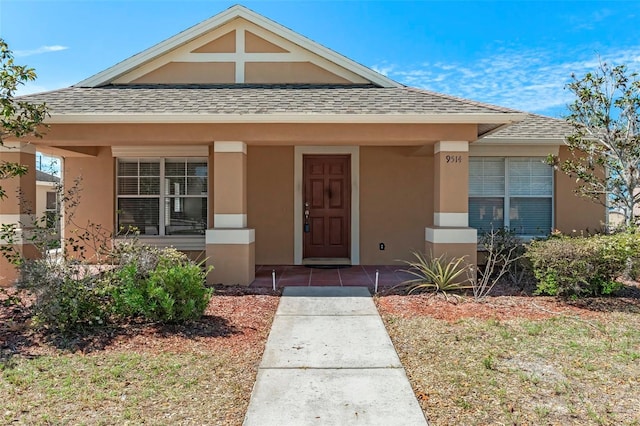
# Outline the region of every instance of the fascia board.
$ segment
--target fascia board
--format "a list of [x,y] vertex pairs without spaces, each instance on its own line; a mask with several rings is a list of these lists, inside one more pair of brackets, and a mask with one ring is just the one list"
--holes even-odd
[[421,124],[448,124],[509,123],[519,121],[521,114],[500,113],[488,114],[92,114],[58,114],[52,113],[45,124],[95,124],[142,123],[337,123],[348,123]]
[[400,83],[394,81],[305,37],[259,14],[239,5],[235,5],[228,9],[165,40],[125,60],[74,85],[78,87],[96,87],[104,85],[135,68],[156,58],[200,36],[237,18],[242,18],[273,32],[278,35],[367,79],[384,87],[403,87]]
[[565,145],[565,138],[550,137],[536,138],[515,137],[511,137],[499,138],[494,137],[492,138],[482,138],[475,142],[476,144],[497,145],[508,145],[519,144],[528,145],[532,144],[555,145]]
[[288,40],[357,74],[383,87],[403,87],[403,85],[388,78],[336,52],[317,43],[286,27],[257,13],[243,7],[241,10],[247,15],[242,17]]
[[214,29],[230,21],[239,15],[239,6],[236,5],[167,39],[151,47],[128,58],[107,69],[92,76],[74,85],[76,87],[98,87],[107,84],[111,81],[135,68],[160,56],[196,38],[204,33]]

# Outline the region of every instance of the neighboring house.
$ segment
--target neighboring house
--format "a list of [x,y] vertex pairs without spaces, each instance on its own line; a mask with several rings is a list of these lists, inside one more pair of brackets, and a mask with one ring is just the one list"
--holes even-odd
[[[85,189],[75,217],[78,223],[88,220],[115,229],[138,228],[144,241],[205,253],[214,269],[209,282],[249,284],[254,278],[255,264],[300,264],[320,258],[359,264],[391,264],[411,257],[411,250],[476,259],[478,229],[508,226],[524,236],[545,235],[553,228],[568,230],[599,227],[605,217],[604,208],[574,197],[572,181],[541,162],[549,153],[568,156],[563,141],[568,129],[563,121],[413,88],[406,87],[241,6],[235,6],[69,88],[20,98],[30,102],[46,102],[51,112],[45,137],[31,141],[42,151],[63,157],[66,182],[82,174]],[[23,148],[23,157],[28,158],[30,147],[15,143]],[[28,176],[19,184],[31,186]]]
[[42,218],[46,216],[46,225],[50,228],[54,228],[59,231],[59,215],[58,188],[60,184],[60,178],[56,176],[40,170],[36,170],[36,195],[35,214],[37,218]]

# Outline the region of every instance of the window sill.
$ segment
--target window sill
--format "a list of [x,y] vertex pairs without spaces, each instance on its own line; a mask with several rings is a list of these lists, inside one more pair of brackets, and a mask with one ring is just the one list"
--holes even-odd
[[[205,250],[205,235],[189,235],[187,236],[141,236],[137,237],[137,240],[146,245],[157,247],[172,247],[178,250],[189,251]],[[116,243],[119,241],[125,241],[131,237],[116,237]]]

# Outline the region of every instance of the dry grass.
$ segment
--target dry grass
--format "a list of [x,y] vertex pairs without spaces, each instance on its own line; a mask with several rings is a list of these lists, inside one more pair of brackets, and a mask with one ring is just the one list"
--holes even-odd
[[164,327],[151,325],[130,325],[124,329],[99,333],[89,340],[62,343],[40,335],[15,321],[4,321],[4,325],[12,323],[10,328],[0,326],[2,357],[0,357],[0,392],[3,396],[0,411],[0,424],[57,424],[124,425],[128,424],[189,425],[241,425],[246,410],[278,298],[272,295],[223,295],[217,294],[212,300],[204,318],[187,326]]
[[[472,315],[437,320],[431,313],[438,310],[437,304],[444,310],[450,309],[444,301],[430,301],[431,306],[423,312],[415,309],[401,314],[382,299],[378,303],[388,330],[424,411],[432,425],[506,425],[636,425],[640,423],[640,312],[635,308],[624,311],[601,313],[587,312],[582,316],[557,314],[547,310],[535,318],[513,315],[501,320]],[[490,311],[497,307],[485,306]]]

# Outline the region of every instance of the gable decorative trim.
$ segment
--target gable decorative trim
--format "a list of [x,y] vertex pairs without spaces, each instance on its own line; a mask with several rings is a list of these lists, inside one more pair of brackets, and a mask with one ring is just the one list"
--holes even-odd
[[[272,62],[278,55],[289,60],[296,57],[294,51],[307,50],[316,56],[315,64],[331,72],[356,83],[367,81],[383,87],[401,87],[400,84],[297,33],[267,18],[240,5],[236,5],[221,13],[111,67],[77,84],[80,87],[96,87],[114,83],[123,83],[127,80],[132,81],[138,76],[166,64],[174,51],[179,51],[183,60],[205,60],[210,61],[215,54],[216,61],[229,61],[231,57],[235,64],[235,79],[237,83],[244,83],[245,63],[265,61],[266,56]],[[213,54],[192,52],[203,45],[195,46],[188,44],[197,39],[205,42],[211,42],[229,32],[232,26],[236,28],[236,53],[219,53]],[[278,46],[292,53],[245,53],[245,30]],[[275,41],[270,33],[282,39]],[[230,28],[221,29],[224,24]],[[180,61],[176,57],[172,61]],[[128,74],[127,79],[121,79]]]

